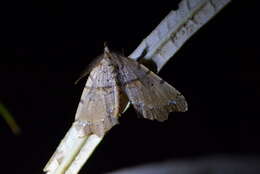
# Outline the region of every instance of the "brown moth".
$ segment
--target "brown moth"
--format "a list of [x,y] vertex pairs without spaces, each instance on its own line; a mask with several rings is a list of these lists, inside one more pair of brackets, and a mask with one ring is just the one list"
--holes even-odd
[[118,54],[110,52],[106,46],[103,53],[91,66],[80,78],[90,73],[90,74],[88,79],[80,101],[75,120],[76,127],[82,131],[82,136],[89,135],[93,133],[101,137],[118,122],[118,118],[123,111],[129,101],[132,104],[136,111],[146,119],[162,121],[167,120],[169,112],[183,112],[187,111],[187,103],[183,95],[173,87],[143,65],[132,59],[118,55]]

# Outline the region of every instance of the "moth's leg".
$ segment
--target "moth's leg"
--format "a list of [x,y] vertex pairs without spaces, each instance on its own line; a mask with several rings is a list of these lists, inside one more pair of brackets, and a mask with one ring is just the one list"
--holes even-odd
[[140,62],[142,58],[143,60],[148,51],[148,47],[146,46],[142,51],[141,55],[139,57],[138,56],[136,60],[139,62]]
[[144,65],[152,71],[156,73],[157,73],[157,66],[155,62],[151,59],[145,59],[145,57],[148,51],[148,47],[146,47],[142,52],[141,54],[136,60],[140,63]]

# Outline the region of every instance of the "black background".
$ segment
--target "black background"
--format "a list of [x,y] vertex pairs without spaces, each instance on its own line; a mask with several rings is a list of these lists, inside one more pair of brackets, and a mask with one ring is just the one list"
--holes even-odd
[[[9,1],[1,4],[0,65],[0,101],[4,103],[15,118],[22,129],[22,134],[18,136],[13,135],[4,121],[0,119],[0,142],[1,171],[8,173],[42,173],[42,169],[74,120],[74,116],[84,83],[75,86],[74,82],[87,64],[102,52],[104,40],[108,42],[112,50],[129,55],[138,45],[168,13],[172,9],[176,9],[179,1],[174,1],[170,3],[156,2],[137,2],[131,1],[109,2],[67,1],[63,0],[53,1],[27,1]],[[120,120],[121,124],[114,127],[105,137],[83,169],[82,173],[101,173],[129,166],[155,161],[205,156],[215,154],[222,154],[242,156],[248,155],[259,156],[260,152],[260,146],[259,133],[260,129],[259,106],[260,85],[259,54],[259,27],[258,4],[252,1],[248,1],[243,4],[233,3],[228,6],[189,40],[160,73],[160,76],[181,91],[185,96],[189,104],[189,111],[185,113],[171,113],[168,121],[161,123],[137,118],[135,111],[131,107]]]

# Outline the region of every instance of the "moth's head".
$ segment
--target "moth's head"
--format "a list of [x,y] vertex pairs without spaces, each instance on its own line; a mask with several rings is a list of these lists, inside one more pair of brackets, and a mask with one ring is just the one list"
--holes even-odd
[[111,58],[111,53],[108,47],[106,42],[104,42],[104,56],[107,58]]
[[106,54],[110,53],[110,51],[107,45],[104,45],[104,54]]

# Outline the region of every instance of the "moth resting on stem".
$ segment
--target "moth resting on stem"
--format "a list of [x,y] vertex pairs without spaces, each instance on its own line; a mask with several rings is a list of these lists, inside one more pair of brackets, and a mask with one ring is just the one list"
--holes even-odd
[[187,110],[187,103],[183,95],[173,87],[143,65],[134,60],[109,51],[108,47],[105,45],[103,54],[97,58],[86,71],[81,78],[90,73],[80,101],[75,120],[76,129],[80,131],[80,136],[87,136],[91,134],[95,134],[101,137],[111,128],[118,123],[118,118],[123,111],[129,101],[133,106],[137,113],[148,119],[162,121],[167,120],[169,112],[183,112]]

